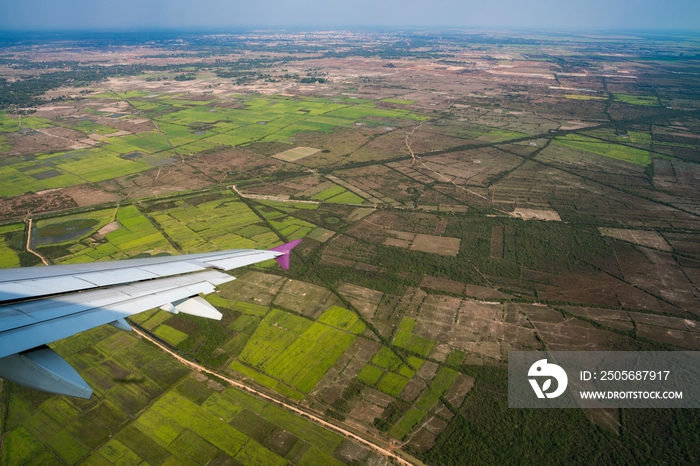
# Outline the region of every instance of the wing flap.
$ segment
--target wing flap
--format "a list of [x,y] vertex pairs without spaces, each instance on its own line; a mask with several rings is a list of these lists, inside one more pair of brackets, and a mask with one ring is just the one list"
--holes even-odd
[[195,296],[175,306],[175,309],[179,312],[190,315],[208,318],[214,320],[221,320],[223,316],[215,307],[199,296]]

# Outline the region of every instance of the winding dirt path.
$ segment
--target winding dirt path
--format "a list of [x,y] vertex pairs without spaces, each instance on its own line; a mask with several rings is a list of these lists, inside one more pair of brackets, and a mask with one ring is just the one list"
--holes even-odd
[[269,195],[264,195],[244,194],[239,191],[235,185],[231,185],[230,188],[237,193],[240,197],[248,199],[259,200],[266,200],[278,202],[288,202],[293,203],[312,204],[317,205],[321,203],[317,201],[300,200],[280,198],[275,196]]
[[[406,138],[405,142],[406,146],[410,153],[413,159],[410,166],[412,169],[415,165],[416,161],[420,162],[422,168],[435,174],[440,177],[446,182],[450,183],[456,187],[485,200],[490,201],[488,198],[463,186],[457,184],[450,178],[426,166],[420,157],[415,155],[411,147],[410,139],[416,130],[421,126],[423,122],[422,122],[412,130],[410,134],[406,134]],[[499,209],[504,213],[513,216],[513,214]]]
[[28,230],[26,242],[26,250],[32,254],[38,257],[46,266],[50,265],[47,259],[31,248],[31,236],[33,220],[32,218],[28,218]]

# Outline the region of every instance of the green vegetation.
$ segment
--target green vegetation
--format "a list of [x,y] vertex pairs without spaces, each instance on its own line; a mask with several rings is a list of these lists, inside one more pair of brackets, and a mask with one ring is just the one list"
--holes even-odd
[[426,413],[425,411],[415,408],[411,408],[408,412],[405,413],[389,432],[394,437],[401,440],[406,434],[412,430],[414,426],[420,422],[425,417]]
[[332,454],[338,447],[342,443],[343,439],[340,435],[325,429],[310,421],[308,421],[300,417],[274,405],[269,404],[260,413],[261,417],[275,424],[297,436],[325,453]]
[[79,120],[81,121],[73,122],[69,123],[70,128],[87,134],[92,134],[105,135],[112,134],[118,131],[117,129],[107,126],[99,124],[89,120]]
[[369,364],[361,370],[357,377],[359,381],[370,386],[373,386],[377,383],[384,373],[384,370],[373,365]]
[[319,465],[330,466],[340,466],[344,464],[333,457],[329,455],[312,446],[302,458],[298,465],[299,466],[315,466]]
[[[278,310],[271,311],[258,326],[239,356],[241,361],[267,373],[306,394],[310,391],[355,339],[354,335],[329,326],[348,329],[354,333],[364,331],[364,324],[351,312],[334,306],[315,322]],[[242,369],[240,365],[235,365],[234,370]]]
[[415,325],[415,319],[411,318],[405,317],[401,323],[394,339],[394,345],[425,357],[429,356],[437,343],[412,333]]
[[580,100],[584,101],[597,100],[607,100],[605,97],[588,95],[570,94],[565,94],[564,97],[571,100]]
[[371,362],[376,365],[390,370],[398,370],[402,362],[400,358],[389,348],[384,345],[373,358]]
[[615,101],[633,105],[648,106],[660,106],[660,102],[656,96],[635,95],[619,94],[614,94]]
[[318,318],[318,322],[331,326],[344,331],[358,335],[362,333],[366,329],[366,325],[362,322],[356,314],[346,309],[341,308],[337,306],[332,306]]
[[2,456],[2,464],[8,466],[27,463],[30,460],[38,455],[43,449],[42,444],[35,439],[26,429],[20,427],[8,433],[3,442]]
[[412,356],[408,356],[406,359],[409,365],[412,369],[417,370],[422,366],[425,361],[422,359]]
[[333,186],[313,196],[312,199],[319,200],[324,202],[346,204],[360,204],[364,202],[364,199],[357,195],[340,186]]
[[461,364],[465,357],[466,353],[460,350],[453,350],[448,357],[445,363],[445,365],[458,368]]
[[157,121],[185,127],[197,124],[209,124],[214,126],[218,134],[207,137],[207,141],[217,144],[229,146],[243,146],[255,142],[284,142],[299,132],[310,131],[331,132],[334,128],[353,125],[356,121],[368,118],[420,120],[424,118],[403,110],[378,109],[373,103],[342,103],[321,99],[307,98],[294,100],[283,97],[252,97],[234,96],[245,105],[245,109],[238,109],[198,106],[170,113],[158,118]]
[[442,366],[432,381],[429,388],[425,390],[416,403],[416,407],[426,410],[431,409],[443,394],[447,391],[454,381],[457,376],[457,371]]
[[555,143],[576,149],[590,152],[607,157],[644,166],[648,165],[652,161],[649,152],[642,150],[617,144],[608,143],[592,138],[574,134],[568,134],[567,136],[556,138]]
[[269,223],[281,234],[285,236],[289,240],[291,240],[303,238],[316,228],[316,225],[305,221],[293,216],[287,216],[282,212],[266,207],[260,209],[262,216],[266,218]]
[[387,98],[380,100],[380,102],[384,102],[397,104],[404,105],[411,105],[416,103],[416,101],[407,99]]
[[188,335],[173,328],[166,325],[160,325],[154,333],[158,336],[174,346],[176,346],[188,338]]
[[19,267],[20,265],[20,258],[18,253],[21,249],[24,233],[25,224],[12,224],[6,226],[0,227],[0,238],[3,238],[0,242],[0,268]]
[[505,130],[491,130],[485,134],[478,137],[479,140],[483,140],[491,143],[495,143],[504,141],[526,137],[528,136],[527,134],[513,131]]
[[190,253],[239,248],[256,248],[265,249],[279,243],[277,236],[264,226],[259,217],[235,196],[229,193],[223,193],[212,200],[207,197],[196,197],[176,201],[173,207],[169,202],[162,210],[159,203],[152,204],[148,207],[149,215],[178,247],[184,251]]
[[397,397],[409,381],[409,379],[393,372],[387,372],[378,384],[377,389],[392,396]]
[[10,133],[19,131],[22,129],[35,129],[44,128],[52,126],[52,121],[38,117],[32,117],[22,116],[22,127],[19,126],[19,117],[17,116],[8,114],[8,112],[0,112],[0,133]]
[[[37,236],[32,240],[41,245],[38,249],[41,253],[53,259],[58,263],[77,263],[128,258],[145,254],[153,255],[178,253],[165,238],[135,206],[124,206],[117,210],[111,209],[93,211],[87,214],[78,214],[66,217],[58,217],[37,222]],[[110,223],[113,227],[102,235],[96,236],[96,232]]]

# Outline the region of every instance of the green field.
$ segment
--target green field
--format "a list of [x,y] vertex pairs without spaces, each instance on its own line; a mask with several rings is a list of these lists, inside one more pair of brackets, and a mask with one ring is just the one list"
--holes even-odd
[[8,140],[6,137],[2,136],[0,136],[0,153],[8,151],[10,149],[10,145],[8,144]]
[[93,148],[46,154],[38,154],[34,157],[18,158],[17,162],[0,167],[0,196],[14,196],[27,192],[35,192],[47,189],[66,187],[89,182],[98,182],[148,170],[151,166],[136,160],[130,160],[120,157],[120,152],[99,148]]
[[187,334],[172,328],[166,325],[160,325],[154,333],[158,336],[174,346],[176,346],[188,338]]
[[[364,325],[354,313],[338,307],[333,307],[324,313],[316,322],[278,310],[271,311],[258,326],[239,355],[241,361],[293,387],[304,393],[308,393],[352,343],[355,339],[355,334],[364,330]],[[233,369],[240,370],[242,366],[236,365]]]
[[398,396],[409,381],[409,379],[393,372],[387,372],[377,385],[377,389],[389,395],[396,397]]
[[87,134],[93,134],[106,135],[114,133],[118,131],[117,129],[107,126],[96,123],[89,120],[81,120],[83,121],[71,122],[67,124],[70,128]]
[[648,151],[643,150],[621,145],[605,142],[595,139],[575,134],[569,134],[563,137],[556,138],[555,143],[571,148],[589,152],[627,162],[645,166],[651,163],[651,157]]
[[47,119],[39,117],[29,117],[23,116],[21,120],[23,125],[19,127],[19,119],[17,116],[11,115],[6,111],[4,112],[0,112],[0,133],[10,133],[19,131],[23,129],[33,129],[49,127],[53,125],[51,121]]
[[429,410],[438,402],[440,397],[447,391],[454,381],[457,376],[457,371],[442,366],[432,381],[429,388],[425,390],[416,403],[417,407],[424,410]]
[[[66,225],[66,219],[76,222],[80,219],[93,219],[98,221],[91,229],[85,230],[79,238],[71,238],[68,243],[58,241],[46,244],[38,249],[59,263],[75,263],[122,259],[142,255],[176,254],[177,252],[166,239],[135,206],[125,206],[116,210],[110,209],[83,214],[37,222],[40,232],[42,227],[55,224],[60,227]],[[98,239],[94,234],[102,227],[113,221],[117,222],[114,230],[106,233]]]
[[20,265],[20,261],[18,253],[22,246],[22,241],[24,234],[24,224],[13,224],[0,227],[0,268],[19,267]]
[[[426,118],[403,109],[380,109],[372,102],[342,99],[302,98],[294,99],[278,96],[233,96],[246,108],[229,108],[217,107],[215,102],[179,99],[171,95],[155,96],[139,91],[131,91],[118,96],[128,99],[130,104],[154,118],[159,130],[109,137],[116,129],[89,119],[54,121],[37,117],[23,117],[20,129],[18,118],[0,111],[0,133],[9,133],[61,125],[89,135],[94,134],[106,136],[97,147],[50,153],[41,153],[17,157],[0,167],[0,196],[14,196],[25,193],[72,186],[87,183],[96,183],[145,171],[162,164],[163,160],[181,155],[192,155],[226,146],[232,147],[249,145],[254,142],[285,142],[300,132],[330,132],[339,127],[350,127],[360,120],[375,126],[381,122],[394,125],[399,121],[418,121]],[[334,203],[363,203],[362,199],[348,191],[324,200]],[[0,141],[0,152],[9,150],[7,140],[4,136]],[[116,98],[113,93],[96,95],[90,94],[90,98]],[[90,108],[90,113],[99,114],[105,113]],[[27,137],[32,134],[23,132],[17,137]]]
[[414,334],[413,331],[415,324],[415,319],[406,317],[402,321],[398,329],[394,338],[394,345],[417,354],[423,357],[429,356],[437,343]]
[[394,104],[407,105],[411,105],[416,103],[416,101],[407,99],[387,98],[381,100],[381,102],[394,103]]
[[614,94],[615,101],[633,105],[648,106],[660,106],[660,102],[656,96],[635,95],[619,94]]
[[380,368],[370,364],[368,364],[360,371],[357,377],[359,381],[365,384],[370,386],[374,386],[384,374],[384,370]]
[[[289,240],[304,238],[312,231],[316,228],[316,225],[292,216],[288,216],[279,210],[268,207],[259,209],[261,213],[268,221],[280,234],[285,236]],[[285,206],[285,212],[290,212],[291,206]]]
[[[364,119],[405,120],[420,120],[424,118],[405,110],[399,109],[379,109],[374,103],[354,101],[332,101],[328,99],[312,98],[291,99],[279,96],[247,96],[235,95],[236,100],[243,104],[245,108],[223,108],[212,105],[192,105],[186,108],[157,117],[158,123],[171,126],[161,128],[169,135],[175,136],[174,126],[181,126],[181,139],[170,140],[176,148],[192,137],[182,132],[199,125],[208,125],[215,128],[215,134],[208,134],[200,139],[215,145],[234,146],[244,146],[254,142],[284,142],[298,133],[311,131],[330,132],[337,127],[346,127]],[[162,104],[188,105],[187,101],[172,101],[167,99],[158,101]],[[132,101],[137,106],[150,103],[137,98]]]
[[478,137],[477,139],[493,143],[526,137],[529,135],[527,134],[513,131],[505,130],[491,130],[485,134]]
[[405,413],[389,432],[389,434],[398,439],[402,439],[409,431],[425,417],[426,413],[425,411],[415,408],[411,408],[407,413]]
[[[15,386],[8,392],[9,402],[0,465],[29,464],[147,464],[208,464],[228,457],[244,465],[288,465],[285,454],[302,451],[293,464],[315,464],[321,458],[328,464],[339,464],[332,456],[344,439],[340,436],[284,410],[236,389],[230,388],[215,390],[205,381],[199,381],[167,355],[136,339],[130,334],[105,326],[68,338],[55,345],[57,351],[73,365],[95,390],[97,396],[88,401],[48,394]],[[270,446],[276,434],[284,429],[287,433],[287,447]],[[328,316],[339,322],[347,321],[336,313]]]
[[190,198],[176,201],[175,206],[162,209],[156,203],[149,208],[151,217],[168,236],[184,251],[189,253],[241,248],[256,248],[265,249],[279,243],[277,236],[266,227],[259,217],[234,195],[226,193],[211,201],[200,202],[200,198]]

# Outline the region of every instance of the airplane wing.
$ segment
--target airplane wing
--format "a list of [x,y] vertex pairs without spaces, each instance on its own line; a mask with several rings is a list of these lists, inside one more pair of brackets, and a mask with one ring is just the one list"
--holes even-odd
[[222,272],[274,258],[285,269],[289,268],[289,252],[302,240],[297,240],[269,250],[232,250],[219,252],[82,264],[0,270],[0,377],[33,388],[53,393],[90,398],[92,389],[65,360],[45,345],[49,343],[104,324],[111,324],[123,330],[132,330],[124,318],[157,307],[172,313],[184,313],[219,320],[223,316],[199,295],[212,293],[218,285],[234,280],[233,276]]

